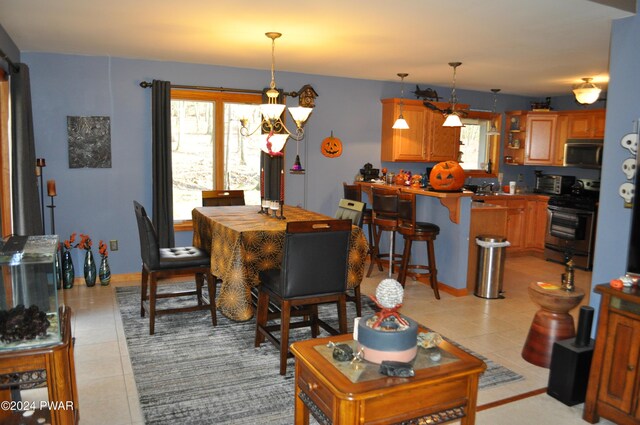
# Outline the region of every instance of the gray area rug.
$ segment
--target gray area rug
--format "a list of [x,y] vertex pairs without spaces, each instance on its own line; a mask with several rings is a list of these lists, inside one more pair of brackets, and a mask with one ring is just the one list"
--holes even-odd
[[[289,359],[286,377],[278,374],[278,352],[272,344],[266,342],[254,349],[255,319],[245,322],[233,322],[218,313],[218,326],[212,328],[210,314],[204,311],[167,315],[156,318],[156,335],[149,335],[148,317],[141,318],[139,313],[140,287],[117,287],[116,294],[142,409],[146,424],[222,424],[226,425],[249,424],[287,425],[293,423],[294,395],[294,359]],[[462,348],[485,361],[488,370],[481,376],[479,388],[486,388],[522,379],[521,376],[478,354]],[[292,340],[310,338],[309,329],[292,330]],[[336,306],[322,306],[321,317],[336,316]],[[347,305],[349,331],[352,330],[355,308],[351,302]],[[188,299],[167,299],[158,301],[178,305],[194,302]],[[372,305],[368,300],[363,307],[363,314],[373,312]],[[170,284],[173,291],[178,286],[194,287],[193,283]],[[168,286],[160,285],[160,291]]]

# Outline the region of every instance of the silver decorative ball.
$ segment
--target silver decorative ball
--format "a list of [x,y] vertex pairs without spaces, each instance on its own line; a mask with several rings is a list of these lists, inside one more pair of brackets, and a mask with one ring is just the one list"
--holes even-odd
[[385,279],[377,286],[375,295],[378,302],[382,307],[390,309],[402,304],[404,291],[402,286],[396,279]]

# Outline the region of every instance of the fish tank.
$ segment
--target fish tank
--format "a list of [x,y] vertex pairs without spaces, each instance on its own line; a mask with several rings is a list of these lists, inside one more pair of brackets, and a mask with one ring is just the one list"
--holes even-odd
[[58,290],[60,278],[58,252],[58,235],[44,235],[42,236],[14,236],[0,240],[0,283],[2,287],[0,294],[0,351],[27,349],[61,343],[61,335],[58,298]]

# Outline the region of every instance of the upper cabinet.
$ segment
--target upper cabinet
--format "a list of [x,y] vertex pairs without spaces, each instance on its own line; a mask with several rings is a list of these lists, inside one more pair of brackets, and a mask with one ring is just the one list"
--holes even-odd
[[[393,124],[400,114],[400,98],[382,99],[381,161],[408,162],[438,162],[446,160],[458,160],[460,129],[443,127],[444,117],[440,112],[426,108],[421,100],[403,100],[403,116],[409,125],[409,129],[403,130],[392,129]],[[448,103],[432,102],[439,107],[444,110],[449,107]],[[466,108],[466,105],[458,105],[462,108]]]
[[576,112],[568,114],[568,131],[567,138],[571,139],[576,138],[592,138],[599,139],[604,138],[605,120],[605,110],[601,109],[602,110],[592,110],[581,112]]
[[553,165],[555,150],[555,137],[557,118],[557,114],[545,113],[531,113],[527,115],[527,130],[525,142],[525,154],[524,163],[535,165]]

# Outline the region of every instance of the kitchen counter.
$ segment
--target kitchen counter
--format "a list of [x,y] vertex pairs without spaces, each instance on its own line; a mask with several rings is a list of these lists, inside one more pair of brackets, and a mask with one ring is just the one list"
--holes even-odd
[[548,200],[550,196],[537,193],[519,193],[515,194],[501,193],[494,193],[490,195],[484,195],[472,194],[472,201],[485,201],[485,202],[493,200],[508,200],[512,199],[531,200],[531,199],[538,200]]

